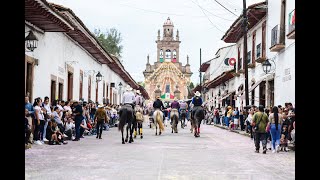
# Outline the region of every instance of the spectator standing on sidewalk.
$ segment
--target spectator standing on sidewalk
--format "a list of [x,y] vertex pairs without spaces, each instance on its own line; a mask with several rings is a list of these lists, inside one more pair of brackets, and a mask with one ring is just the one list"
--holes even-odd
[[38,145],[42,145],[43,144],[40,140],[43,135],[43,132],[45,121],[44,117],[43,112],[40,106],[41,106],[41,100],[40,98],[36,98],[33,105],[34,107],[35,116],[34,123],[35,127],[34,132],[34,143]]
[[239,114],[240,125],[241,131],[244,131],[245,129],[244,122],[244,118],[245,116],[243,110],[244,109],[240,109],[240,116]]
[[238,107],[236,107],[233,113],[234,117],[234,130],[237,130],[239,125],[240,113],[238,109]]
[[268,116],[264,113],[264,109],[263,105],[259,105],[258,112],[257,112],[253,115],[252,126],[254,127],[255,131],[255,141],[256,153],[259,153],[260,145],[260,141],[262,142],[263,150],[263,154],[266,154],[267,149],[266,144],[267,144],[266,137],[266,129],[268,121]]
[[232,114],[232,111],[233,113],[232,108],[231,106],[228,106],[226,112],[227,110],[226,117],[227,117],[226,120],[226,126],[229,127],[229,123],[230,123],[232,116],[231,118]]
[[49,97],[46,96],[44,99],[43,107],[44,107],[46,112],[45,113],[45,122],[43,135],[43,139],[40,140],[44,141],[48,141],[50,140],[46,139],[47,135],[46,137],[46,131],[48,124],[48,123],[52,118],[52,114],[51,107],[49,101]]
[[76,138],[72,141],[79,141],[80,139],[80,126],[84,118],[83,117],[83,110],[82,106],[77,102],[79,101],[74,101],[73,105],[74,107],[73,112],[75,116],[75,124]]

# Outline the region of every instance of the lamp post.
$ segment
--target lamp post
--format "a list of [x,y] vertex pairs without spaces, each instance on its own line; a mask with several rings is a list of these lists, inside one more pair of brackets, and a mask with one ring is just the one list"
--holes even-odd
[[221,85],[221,90],[223,90],[224,91],[226,87],[226,84],[223,82]]
[[120,90],[119,95],[119,100],[120,98],[119,103],[120,105],[121,103],[121,97],[122,93],[121,89],[122,91],[122,86],[123,86],[121,82],[120,82],[118,86],[119,88],[119,92]]
[[269,59],[268,59],[264,61],[262,65],[263,66],[263,70],[267,75],[271,70],[271,62],[270,64]]
[[98,72],[96,76],[96,81],[97,83],[101,81],[102,80],[102,76],[100,72]]
[[26,48],[32,52],[33,52],[35,48],[37,48],[38,43],[38,39],[34,34],[32,31],[28,31],[29,33],[27,37],[25,39],[26,44]]

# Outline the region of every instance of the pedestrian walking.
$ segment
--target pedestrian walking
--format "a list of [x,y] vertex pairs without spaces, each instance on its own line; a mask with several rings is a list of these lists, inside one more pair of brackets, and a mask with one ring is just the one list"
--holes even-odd
[[94,120],[96,124],[96,128],[97,134],[96,138],[102,139],[102,135],[103,125],[105,122],[106,124],[108,120],[106,110],[105,112],[104,107],[101,103],[99,106],[98,104],[98,109],[95,114],[93,120],[94,118]]
[[279,152],[280,145],[281,129],[282,122],[282,118],[281,114],[278,113],[278,107],[274,106],[272,109],[272,113],[269,116],[269,121],[267,126],[267,130],[270,126],[271,137],[272,141],[272,153]]
[[260,141],[262,142],[263,152],[263,154],[266,154],[267,149],[266,146],[267,142],[266,139],[266,129],[268,121],[268,116],[264,113],[264,109],[263,105],[260,105],[258,109],[258,112],[255,113],[253,117],[252,124],[254,130],[255,142],[256,153],[259,153],[260,145]]

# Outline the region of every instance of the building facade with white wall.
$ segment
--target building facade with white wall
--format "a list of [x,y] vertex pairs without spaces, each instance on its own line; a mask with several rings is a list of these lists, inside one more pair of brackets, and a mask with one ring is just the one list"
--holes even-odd
[[[107,101],[112,104],[120,104],[120,92],[123,91],[126,85],[130,85],[133,89],[140,89],[147,100],[147,95],[143,87],[137,84],[123,67],[119,60],[105,51],[100,44],[82,22],[70,9],[41,0],[26,0],[25,29],[27,33],[31,31],[38,39],[38,47],[31,52],[26,49],[26,93],[33,99],[37,97],[43,97],[48,96],[51,100],[56,99],[66,100],[73,99],[77,100],[82,99],[86,101],[90,100],[101,103]],[[99,72],[102,76],[102,80],[98,83],[95,78]]]
[[203,91],[204,95],[204,99],[206,102],[208,108],[215,107],[220,107],[224,105],[225,101],[231,102],[228,98],[228,88],[222,87],[221,84],[225,82],[229,82],[227,85],[231,87],[234,82],[234,76],[231,72],[233,71],[236,60],[236,46],[234,45],[224,47],[220,48],[216,53],[214,58],[202,64],[200,68],[200,72],[205,72],[204,78]]
[[[294,2],[282,0],[283,1],[271,1],[258,3],[248,6],[247,11],[248,21],[247,44],[248,75],[249,105],[263,105],[267,107],[278,105],[283,105],[287,102],[295,103],[295,61],[295,33],[294,29],[295,23],[295,19]],[[222,89],[217,87],[224,87],[225,90],[224,95],[220,93],[214,100],[218,99],[222,103],[214,106],[216,107],[230,105],[238,107],[245,107],[245,80],[243,56],[244,52],[243,43],[242,16],[240,16],[230,27],[222,38],[227,43],[236,43],[236,65],[233,70],[229,71],[229,78],[222,78],[228,75],[228,71],[226,71],[212,62],[216,61],[210,61],[210,70],[219,72],[225,72],[217,78],[216,75],[210,76],[210,81],[202,86],[209,89],[209,97],[213,97],[217,90]],[[213,99],[207,99],[212,105]],[[266,70],[266,64],[270,64]],[[228,98],[225,102],[224,98]]]

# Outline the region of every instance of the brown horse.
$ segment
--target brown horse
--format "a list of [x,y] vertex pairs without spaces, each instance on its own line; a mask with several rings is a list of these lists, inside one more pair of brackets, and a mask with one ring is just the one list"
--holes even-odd
[[196,107],[195,106],[192,112],[191,122],[192,122],[191,128],[194,128],[194,136],[196,137],[200,137],[200,126],[201,122],[204,118],[204,111],[202,107],[200,106]]

